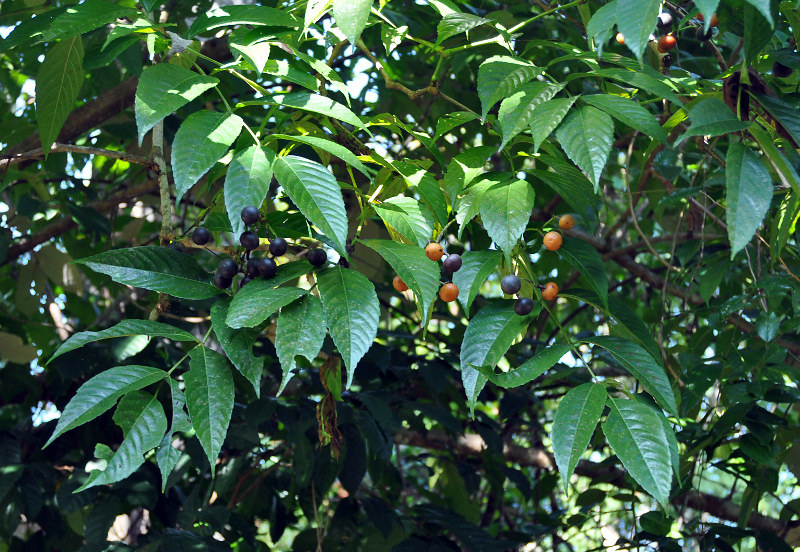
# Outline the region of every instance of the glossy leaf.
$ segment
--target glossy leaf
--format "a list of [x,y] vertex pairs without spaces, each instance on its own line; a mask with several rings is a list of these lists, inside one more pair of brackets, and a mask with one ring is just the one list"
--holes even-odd
[[305,295],[298,300],[283,308],[277,320],[275,343],[276,352],[281,365],[283,374],[279,389],[277,394],[280,395],[291,378],[296,365],[296,356],[304,356],[309,362],[313,362],[321,350],[326,334],[326,326],[324,312],[320,300],[312,295]]
[[231,301],[226,298],[222,298],[213,305],[210,312],[210,317],[214,333],[228,358],[234,366],[252,385],[257,397],[260,397],[261,380],[264,364],[264,357],[256,357],[253,353],[253,346],[260,332],[249,328],[241,329],[235,329],[228,326],[226,320]]
[[229,5],[211,10],[198,17],[192,24],[187,34],[191,38],[198,34],[204,33],[221,27],[239,25],[270,26],[277,26],[295,28],[300,27],[300,22],[284,10],[264,6],[246,5]]
[[583,276],[600,298],[604,306],[608,306],[608,277],[603,260],[595,248],[582,240],[568,236],[564,236],[562,247],[556,252]]
[[284,139],[307,144],[327,152],[339,158],[347,163],[367,177],[372,178],[364,164],[358,158],[358,157],[345,147],[333,141],[313,136],[305,136],[278,134],[270,134],[269,139]]
[[[500,387],[509,389],[523,386],[537,378],[555,365],[565,354],[569,353],[571,349],[568,344],[556,343],[551,346],[540,350],[521,365],[506,372],[497,373],[492,369],[486,369],[485,373],[491,382]],[[541,302],[536,306],[529,316],[536,316],[541,310]]]
[[455,128],[479,118],[479,116],[473,112],[463,111],[456,111],[445,115],[437,120],[436,127],[433,139],[435,141]]
[[407,184],[414,186],[422,199],[432,211],[437,221],[442,227],[446,225],[448,216],[446,202],[442,190],[434,177],[427,171],[412,163],[399,161],[391,164],[404,178]]
[[258,100],[242,102],[236,105],[242,107],[252,105],[279,105],[286,108],[300,109],[329,116],[353,125],[358,128],[367,129],[359,117],[348,108],[333,99],[310,92],[303,91],[267,96]]
[[784,101],[774,97],[765,95],[759,95],[755,98],[761,106],[773,117],[776,119],[796,143],[800,143],[800,116],[797,111],[796,107]]
[[485,172],[485,165],[491,156],[496,152],[496,148],[489,146],[479,146],[470,148],[454,157],[448,165],[444,178],[444,183],[446,191],[453,197],[459,195],[463,189],[467,187],[477,176]]
[[511,95],[522,85],[540,74],[542,69],[524,60],[508,56],[492,56],[479,66],[477,81],[478,95],[482,106],[481,121],[485,120],[489,111],[498,101]]
[[722,100],[715,98],[700,100],[691,110],[690,115],[691,125],[676,143],[679,143],[690,136],[715,136],[733,132],[737,132],[745,129],[750,125],[750,121],[740,121],[734,113]]
[[512,251],[519,241],[530,219],[532,209],[534,205],[535,192],[529,183],[524,180],[514,180],[490,186],[483,194],[480,208],[481,216],[484,226],[491,239],[505,254],[507,261],[510,261]]
[[380,306],[373,284],[362,274],[354,270],[337,266],[321,272],[318,276],[318,286],[329,332],[344,362],[347,373],[347,389],[351,385],[355,368],[360,360],[371,346],[377,332],[380,313]]
[[731,245],[731,259],[744,248],[756,233],[769,208],[773,193],[773,189],[769,173],[755,153],[741,143],[734,143],[729,146],[726,158],[726,216],[728,235]]
[[200,267],[192,257],[166,247],[144,246],[109,251],[75,261],[88,267],[95,271],[108,275],[116,282],[164,293],[186,299],[206,299],[222,292],[212,284],[208,273]]
[[664,81],[664,77],[656,72],[651,70],[652,72],[637,70],[614,68],[596,70],[592,72],[592,76],[597,77],[606,77],[620,82],[625,86],[640,88],[659,98],[663,98],[669,101],[679,108],[682,108],[684,104],[671,86]]
[[774,28],[774,21],[772,16],[771,5],[769,0],[743,0],[748,3],[757,9],[760,14],[767,20],[771,28]]
[[538,81],[524,84],[517,89],[517,91],[502,100],[498,113],[498,122],[502,131],[502,141],[498,150],[502,150],[509,141],[527,127],[536,108],[551,99],[563,86]]
[[234,297],[229,306],[225,323],[231,328],[237,329],[242,328],[251,328],[261,323],[279,310],[307,293],[304,289],[293,287],[284,287],[276,288],[271,280],[254,280],[240,290]]
[[462,268],[452,276],[452,280],[459,288],[459,300],[465,312],[469,313],[470,307],[481,286],[496,269],[502,258],[501,251],[486,250],[484,251],[465,251],[462,255]]
[[[596,207],[599,203],[599,197],[595,192],[592,184],[584,174],[574,167],[570,167],[573,171],[566,172],[546,170],[527,170],[527,174],[534,176],[549,186],[554,192],[559,194],[570,207],[588,221],[596,220],[597,216]],[[541,159],[545,165],[549,165],[550,157],[543,155]]]
[[648,111],[638,103],[625,97],[603,94],[581,96],[582,101],[588,104],[600,109],[618,120],[634,129],[661,142],[666,143],[667,138],[662,128],[658,123],[654,115]]
[[333,0],[333,13],[336,24],[352,45],[356,45],[361,34],[368,22],[372,0]]
[[590,106],[584,106],[572,111],[557,130],[556,135],[567,156],[587,175],[597,190],[602,172],[608,158],[613,141],[614,126],[611,117],[602,111]]
[[374,209],[386,225],[390,227],[411,243],[423,247],[428,243],[433,233],[434,217],[430,209],[425,205],[411,198],[402,196],[388,199],[380,204],[374,205]]
[[617,0],[614,0],[602,6],[594,12],[586,28],[586,34],[594,40],[598,55],[602,56],[603,49],[606,42],[617,24]]
[[465,193],[454,202],[453,208],[456,212],[456,221],[459,225],[458,238],[460,239],[467,224],[475,218],[480,212],[484,193],[493,185],[498,184],[508,179],[512,175],[509,173],[496,173],[488,177],[483,178],[471,184],[465,191]]
[[136,10],[126,6],[122,6],[105,0],[87,0],[81,3],[71,6],[63,13],[57,16],[42,34],[43,39],[48,42],[54,42],[58,39],[70,38],[91,31],[114,21],[119,18],[135,17]]
[[225,182],[224,191],[225,205],[235,238],[247,229],[241,218],[241,212],[244,207],[249,206],[260,207],[267,195],[273,174],[273,164],[275,160],[275,152],[271,149],[253,145],[235,155],[229,164]]
[[74,107],[85,75],[83,67],[84,47],[80,36],[74,36],[57,43],[48,51],[37,73],[35,94],[36,102],[36,115],[43,151],[49,152],[68,116]]
[[439,44],[451,37],[466,32],[468,35],[470,30],[479,26],[492,23],[490,20],[467,13],[461,13],[453,12],[445,15],[439,22],[437,28],[437,38],[436,43]]
[[661,7],[661,0],[616,0],[617,8],[617,29],[625,36],[625,45],[633,52],[637,59],[642,60],[642,56],[649,40],[649,36],[655,31],[657,18]]

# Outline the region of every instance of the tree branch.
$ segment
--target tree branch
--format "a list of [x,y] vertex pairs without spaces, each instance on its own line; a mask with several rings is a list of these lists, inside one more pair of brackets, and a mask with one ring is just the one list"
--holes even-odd
[[[154,168],[153,161],[145,157],[140,156],[121,151],[108,150],[100,148],[60,143],[56,142],[51,145],[50,153],[57,152],[66,152],[90,155],[94,155],[106,157],[144,166],[150,168]],[[9,166],[28,160],[45,156],[43,148],[36,148],[36,149],[18,154],[0,155],[0,170],[4,170]]]

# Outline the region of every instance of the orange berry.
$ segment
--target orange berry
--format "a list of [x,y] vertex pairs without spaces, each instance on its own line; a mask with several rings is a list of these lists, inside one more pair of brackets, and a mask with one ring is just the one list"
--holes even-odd
[[676,47],[677,41],[673,35],[669,34],[663,36],[659,39],[657,44],[657,48],[660,53],[665,53],[672,49]]
[[624,45],[625,41],[625,38],[623,34],[621,33],[617,33],[615,39],[619,44]]
[[439,293],[439,297],[445,302],[451,302],[457,299],[459,294],[459,290],[458,286],[452,283],[446,283],[440,288]]
[[557,251],[561,246],[563,240],[561,234],[555,231],[551,231],[544,235],[543,241],[545,248],[551,251]]
[[[717,27],[718,25],[718,21],[716,13],[714,14],[713,14],[710,22],[710,26],[713,27]],[[704,17],[702,13],[699,13],[696,17],[696,19],[702,22],[704,21]]]
[[440,244],[434,242],[428,244],[425,249],[426,254],[428,258],[434,261],[439,261],[444,254],[444,250]]
[[573,228],[575,224],[574,216],[569,215],[563,215],[559,220],[559,227],[564,230],[569,230]]
[[551,301],[557,297],[559,290],[558,285],[554,282],[549,282],[545,286],[545,288],[542,292],[542,298],[547,301]]
[[407,285],[402,280],[399,275],[396,275],[393,279],[392,286],[399,292],[403,292],[409,289]]

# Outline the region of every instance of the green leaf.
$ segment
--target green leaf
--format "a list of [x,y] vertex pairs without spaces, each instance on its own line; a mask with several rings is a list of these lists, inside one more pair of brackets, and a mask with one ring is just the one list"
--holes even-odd
[[84,54],[83,44],[80,36],[75,36],[55,44],[47,53],[37,73],[35,93],[37,121],[43,150],[47,154],[55,141],[65,121],[75,105],[85,75],[82,65]]
[[131,391],[141,389],[165,378],[166,374],[163,370],[146,366],[131,365],[111,368],[93,377],[81,386],[62,412],[55,430],[44,446],[46,447],[54,440],[62,434],[92,420],[112,407],[120,397]]
[[780,325],[780,319],[773,311],[768,313],[761,313],[757,318],[755,326],[757,335],[766,342],[770,342],[778,336]]
[[309,27],[318,21],[332,6],[332,0],[308,0],[304,15],[303,35],[307,33]]
[[43,32],[42,36],[45,41],[49,42],[86,33],[114,21],[119,18],[135,17],[137,11],[129,7],[125,7],[103,0],[87,0],[79,4],[70,6],[50,24],[48,29]]
[[676,107],[681,108],[684,106],[679,97],[666,81],[664,77],[652,70],[654,74],[649,73],[645,67],[645,71],[637,71],[626,69],[610,68],[604,69],[596,70],[589,74],[594,78],[604,77],[619,81],[626,87],[633,87],[640,88],[652,94],[665,99],[673,103]]
[[172,435],[168,434],[162,440],[156,452],[156,461],[162,476],[162,480],[161,493],[165,492],[169,476],[173,470],[181,456],[181,451],[174,448],[171,444]]
[[796,106],[785,102],[777,98],[764,95],[760,95],[755,98],[761,106],[779,123],[780,123],[796,143],[800,144],[800,118]]
[[449,113],[439,118],[436,123],[436,127],[433,139],[435,141],[455,128],[479,118],[479,116],[473,112],[463,111],[459,111],[455,112]]
[[227,360],[221,355],[205,347],[197,347],[190,352],[190,370],[184,374],[186,400],[193,427],[210,463],[213,477],[215,464],[225,438],[232,414],[234,401],[234,380]]
[[231,33],[228,37],[228,41],[231,51],[235,54],[241,55],[258,73],[262,73],[268,61],[271,48],[271,44],[261,37],[252,38],[247,34],[243,36],[238,34]]
[[372,205],[386,225],[390,227],[411,243],[423,247],[428,243],[433,232],[434,218],[433,214],[427,206],[409,197],[400,196],[389,199],[380,204]]
[[175,136],[172,149],[171,162],[176,191],[176,205],[183,196],[227,151],[239,135],[244,123],[242,119],[235,114],[213,112],[204,110],[193,113],[182,123]]
[[748,3],[757,9],[760,14],[766,19],[770,26],[770,28],[774,28],[775,26],[772,14],[770,0],[743,0]]
[[75,261],[88,267],[95,271],[108,275],[116,282],[168,294],[179,298],[200,300],[215,296],[222,292],[211,283],[208,273],[190,256],[166,247],[144,246],[109,251]]
[[678,410],[674,394],[664,369],[644,348],[633,342],[622,338],[609,336],[596,336],[585,340],[604,349],[616,359],[622,367],[632,374],[648,391],[656,400],[661,407],[674,416],[678,417]]
[[602,56],[603,47],[617,24],[617,9],[616,0],[612,1],[600,7],[592,16],[586,28],[586,33],[595,42],[594,46],[597,50],[599,56]]
[[251,282],[236,293],[228,309],[226,324],[232,328],[253,327],[261,323],[280,309],[308,292],[304,289],[293,287],[276,288],[273,281],[259,279]]
[[331,172],[318,162],[295,156],[277,157],[274,166],[275,176],[291,200],[305,217],[332,241],[337,252],[346,257],[345,244],[347,238],[348,224],[347,215],[339,184]]
[[447,205],[442,191],[436,179],[426,170],[412,163],[400,161],[396,161],[392,165],[404,178],[407,184],[415,187],[421,198],[431,209],[437,221],[441,226],[445,226],[447,222]]
[[146,133],[157,123],[175,111],[211,88],[217,85],[219,81],[213,77],[202,76],[185,68],[170,63],[161,63],[144,68],[139,78],[134,105],[140,146]]
[[[523,386],[537,378],[551,368],[566,354],[571,350],[570,345],[563,343],[556,343],[551,346],[541,350],[518,367],[511,369],[506,372],[497,373],[492,369],[484,368],[480,370],[496,385],[503,388],[509,389]],[[537,303],[537,308],[528,316],[536,316],[541,310],[541,303]]]
[[671,455],[669,446],[659,414],[652,408],[634,401],[610,398],[607,402],[611,410],[607,419],[601,426],[610,446],[628,472],[638,484],[664,506],[668,505],[672,479]]
[[427,320],[430,309],[437,295],[439,287],[440,269],[438,264],[428,258],[423,248],[413,245],[387,240],[368,240],[363,243],[375,251],[388,262],[395,272],[412,291],[417,298],[421,307],[423,321]]
[[353,46],[355,46],[368,21],[372,4],[372,0],[333,0],[333,15],[337,25]]
[[502,259],[501,251],[485,250],[486,251],[465,251],[462,255],[462,268],[452,275],[452,281],[459,287],[459,300],[465,312],[469,313],[470,307],[481,286],[485,282],[489,275],[493,273]]
[[436,44],[440,44],[445,40],[451,37],[468,31],[479,26],[492,23],[492,21],[487,19],[470,14],[453,12],[445,15],[438,24],[437,29],[437,37]]
[[453,210],[456,211],[456,221],[459,225],[458,238],[460,240],[466,226],[473,218],[479,214],[484,194],[489,187],[507,180],[512,177],[512,173],[494,173],[489,176],[482,175],[480,180],[471,184],[466,190],[463,196],[459,197],[454,201]]
[[712,16],[716,13],[719,4],[719,0],[695,0],[694,3],[695,7],[698,8],[699,12],[704,15],[704,28],[707,29],[709,28]]
[[486,190],[482,197],[480,209],[482,219],[485,229],[494,243],[505,253],[506,258],[509,263],[512,251],[519,241],[529,221],[534,203],[535,193],[533,188],[524,180],[514,180],[493,185]]
[[357,271],[336,266],[318,274],[318,286],[329,332],[345,364],[347,371],[347,389],[351,385],[355,368],[359,361],[371,346],[377,332],[380,313],[380,306],[373,284],[363,275]]
[[541,73],[542,69],[524,60],[508,56],[492,56],[479,66],[477,81],[478,95],[482,105],[481,120],[484,121],[489,111],[498,101],[511,95],[522,85],[531,80]]
[[321,350],[326,333],[326,326],[324,313],[320,299],[310,294],[304,296],[282,309],[277,321],[275,341],[275,349],[282,368],[283,375],[277,395],[280,395],[291,378],[296,365],[296,356],[304,356],[309,362],[313,362]]
[[530,82],[519,87],[517,91],[502,100],[498,113],[498,122],[502,131],[502,141],[498,151],[503,149],[509,141],[527,127],[536,108],[540,105],[548,101],[559,91],[564,87],[560,84],[556,85],[544,82]]
[[479,146],[470,148],[453,158],[448,165],[444,178],[445,189],[449,193],[451,197],[455,197],[479,175],[485,172],[484,166],[491,156],[496,152],[496,148],[489,146]]
[[710,98],[699,101],[690,111],[691,125],[683,135],[676,141],[676,146],[688,137],[695,136],[715,136],[743,130],[749,126],[751,122],[739,120],[731,109],[721,100],[717,98]]
[[566,491],[569,491],[569,481],[577,465],[578,461],[585,451],[601,417],[606,403],[607,393],[603,385],[596,383],[586,383],[570,390],[560,401],[554,416],[551,435],[555,460]]
[[[570,170],[562,172],[557,172],[542,170],[527,170],[526,172],[547,184],[554,192],[559,194],[570,207],[588,221],[596,220],[597,216],[595,207],[599,202],[598,196],[595,192],[592,184],[584,174],[570,165]],[[553,168],[553,165],[549,165],[548,160],[554,159],[549,156],[542,155],[540,159],[544,165]]]
[[602,111],[590,106],[582,106],[576,110],[573,110],[557,130],[556,135],[567,156],[587,175],[597,190],[599,186],[600,177],[609,155],[613,141],[614,126],[611,117]]
[[604,306],[608,307],[608,276],[602,258],[595,248],[582,240],[568,236],[564,236],[562,246],[558,252],[566,261],[586,279],[601,299]]
[[729,146],[726,158],[726,219],[728,227],[728,236],[731,243],[731,259],[744,248],[755,234],[768,210],[772,199],[773,189],[769,172],[754,152],[740,143],[733,143]]
[[496,300],[483,307],[470,321],[463,338],[460,354],[462,380],[471,414],[472,413],[479,394],[488,379],[478,368],[485,367],[493,369],[506,353],[513,342],[530,323],[534,315],[520,316],[513,312],[513,300]]
[[89,343],[105,339],[142,335],[153,337],[164,337],[176,341],[196,341],[195,337],[186,331],[168,324],[153,321],[128,319],[124,320],[112,327],[101,331],[88,331],[80,332],[71,336],[57,349],[48,362],[52,362],[56,358],[66,353],[79,348]]
[[144,454],[159,445],[167,429],[167,419],[162,406],[156,397],[139,389],[128,393],[121,399],[113,417],[114,421],[122,428],[124,438],[122,443],[109,460],[105,470],[93,472],[88,480],[78,491],[84,490],[98,485],[114,483],[130,476],[144,463]]
[[655,116],[635,101],[623,97],[606,94],[586,95],[581,97],[582,101],[602,110],[616,119],[636,130],[666,144],[667,137],[662,128],[658,123]]
[[271,139],[284,139],[307,144],[327,152],[339,158],[369,178],[372,178],[364,164],[349,149],[330,140],[312,136],[305,136],[278,134],[271,134],[267,137]]
[[235,238],[247,229],[241,218],[241,211],[246,206],[253,206],[260,207],[267,195],[273,175],[273,165],[276,157],[274,151],[270,148],[253,145],[236,154],[229,164],[224,189],[225,205]]
[[227,298],[222,298],[213,305],[210,312],[210,318],[214,332],[223,350],[233,365],[252,385],[257,397],[260,397],[261,378],[264,365],[264,359],[253,354],[253,346],[260,332],[252,329],[234,329],[228,326],[226,322],[231,301]]
[[649,41],[649,37],[656,27],[657,18],[661,7],[661,0],[616,0],[617,6],[617,29],[625,36],[625,44],[633,53],[641,63],[643,53]]
[[257,100],[241,102],[237,104],[236,108],[253,105],[277,105],[288,108],[300,109],[328,116],[348,123],[369,133],[365,125],[357,115],[345,106],[330,98],[310,92],[303,91],[286,94],[269,95]]
[[300,27],[300,22],[285,10],[269,7],[249,5],[234,5],[217,8],[209,11],[197,18],[192,24],[188,32],[188,38],[192,38],[198,34],[204,33],[221,27],[239,25],[272,26],[295,28]]

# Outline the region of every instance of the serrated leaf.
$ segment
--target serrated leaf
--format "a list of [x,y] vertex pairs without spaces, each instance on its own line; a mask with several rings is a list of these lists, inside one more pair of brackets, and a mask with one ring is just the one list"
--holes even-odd
[[626,87],[633,87],[640,88],[652,94],[670,101],[678,108],[683,108],[684,105],[674,90],[664,81],[664,77],[652,70],[654,74],[649,73],[647,66],[644,71],[614,68],[595,70],[590,74],[594,77],[605,77],[619,81]]
[[136,16],[136,10],[129,7],[125,7],[103,0],[87,0],[82,3],[70,6],[62,14],[58,15],[44,32],[42,36],[45,41],[50,42],[68,37],[74,37],[98,28],[119,18]]
[[268,26],[274,26],[296,28],[300,27],[300,22],[285,10],[270,7],[249,5],[229,5],[211,10],[198,17],[192,24],[188,32],[188,39],[198,34],[226,26],[243,25]]
[[484,121],[489,111],[497,102],[513,93],[523,84],[529,81],[541,73],[542,69],[524,60],[508,56],[493,56],[482,63],[478,71],[477,83],[478,95],[482,105],[481,120]]
[[237,329],[247,327],[253,327],[261,323],[281,308],[289,304],[308,292],[304,289],[293,287],[276,288],[274,283],[270,280],[262,280],[258,279],[251,282],[240,290],[234,297],[229,306],[225,323],[231,328]]
[[308,0],[304,15],[304,19],[303,34],[305,35],[309,27],[317,22],[332,6],[332,0]]
[[498,123],[502,131],[502,141],[498,151],[503,149],[509,141],[527,127],[536,108],[553,97],[557,92],[563,88],[562,84],[555,85],[544,82],[532,82],[521,85],[514,93],[502,100],[498,113]]
[[641,487],[666,507],[669,500],[672,480],[671,457],[668,443],[659,415],[654,409],[634,401],[610,398],[607,402],[611,410],[607,419],[601,426],[610,446],[628,472]]
[[625,36],[625,44],[634,54],[637,59],[641,61],[643,53],[649,41],[649,37],[655,29],[657,19],[661,5],[661,0],[616,0],[617,6],[617,29]]
[[460,360],[462,379],[470,410],[472,414],[478,396],[488,379],[477,367],[486,367],[493,369],[506,353],[513,342],[532,320],[533,316],[520,316],[513,312],[513,300],[498,300],[489,303],[476,313],[467,326],[462,343],[460,354]]
[[337,25],[344,35],[347,37],[351,44],[355,46],[363,30],[366,26],[368,21],[372,4],[372,0],[333,0],[333,15]]
[[145,67],[139,79],[134,104],[140,146],[145,134],[157,123],[181,107],[199,96],[207,90],[217,85],[219,81],[213,77],[203,76],[177,65],[166,63],[162,63],[151,66]]
[[386,240],[368,240],[363,243],[379,254],[383,259],[387,261],[395,272],[412,291],[418,299],[422,312],[422,320],[427,320],[430,308],[436,298],[439,287],[440,269],[439,265],[428,258],[423,248],[413,245]]
[[373,205],[374,209],[384,222],[411,243],[423,247],[428,243],[433,232],[434,218],[432,211],[425,205],[409,197],[399,196],[388,199],[381,204]]
[[278,59],[280,60],[268,60],[264,67],[263,72],[300,85],[309,90],[314,91],[318,91],[320,82],[313,76],[311,71],[304,65],[304,70],[300,68],[298,62]]
[[332,241],[338,253],[346,257],[345,244],[347,239],[348,221],[340,186],[331,172],[318,162],[295,156],[277,157],[274,166],[274,174],[289,197],[305,217]]
[[582,101],[600,109],[625,124],[656,140],[666,143],[667,138],[662,128],[656,120],[654,115],[648,111],[638,103],[628,98],[606,94],[599,94],[595,95],[585,95],[581,97]]
[[236,108],[253,105],[278,105],[284,107],[304,110],[332,117],[353,125],[357,128],[370,132],[358,116],[348,108],[333,99],[310,92],[303,91],[286,94],[269,95],[257,100],[240,102]]
[[492,21],[487,19],[470,14],[454,12],[445,15],[439,22],[437,26],[437,37],[436,44],[440,44],[445,40],[451,37],[468,31],[479,26],[492,23]]
[[278,134],[270,134],[268,138],[275,139],[284,139],[307,144],[325,151],[339,158],[369,178],[372,178],[366,167],[358,158],[358,157],[345,147],[330,140],[312,136],[305,136]]
[[[572,350],[568,344],[556,343],[551,346],[539,351],[520,366],[501,373],[495,373],[493,369],[484,368],[480,371],[485,373],[491,382],[500,387],[509,389],[522,386],[534,380],[551,368],[566,354]],[[529,316],[536,316],[541,310],[541,303],[537,303],[537,307],[533,310]]]
[[773,188],[769,173],[755,153],[741,143],[731,143],[726,156],[726,216],[728,236],[731,243],[731,259],[748,244],[758,229],[769,208],[773,193]]
[[477,114],[473,112],[463,111],[455,111],[447,114],[439,118],[436,123],[436,127],[433,139],[435,141],[455,128],[479,118]]
[[491,146],[479,146],[469,148],[452,159],[448,166],[444,178],[445,191],[453,198],[460,194],[462,190],[466,187],[479,175],[485,172],[484,166],[488,160],[497,150]]
[[176,341],[196,341],[195,337],[186,331],[171,325],[154,321],[129,319],[124,320],[112,327],[101,331],[86,331],[77,333],[69,337],[53,354],[48,363],[53,361],[57,357],[81,347],[89,343],[105,339],[142,335],[152,337],[164,337]]
[[777,98],[765,95],[754,96],[758,102],[788,133],[796,143],[800,144],[800,118],[796,106],[783,101]]
[[48,153],[52,144],[56,139],[65,121],[75,105],[85,75],[82,65],[84,54],[83,44],[80,36],[75,36],[55,44],[47,53],[37,73],[35,93],[37,121],[43,150]]
[[351,385],[355,368],[360,360],[371,346],[377,332],[380,313],[380,306],[373,284],[363,275],[357,271],[337,266],[326,270],[318,275],[318,285],[329,332],[345,364],[347,372],[347,389]]
[[774,21],[772,15],[770,0],[743,0],[758,10],[759,13],[769,22],[770,28],[774,28]]
[[689,112],[692,123],[685,133],[677,140],[676,146],[688,137],[695,136],[715,136],[733,132],[737,132],[745,129],[750,125],[749,121],[740,121],[731,109],[721,100],[717,98],[709,98],[700,101]]
[[558,252],[573,268],[581,273],[601,299],[604,306],[608,307],[608,276],[602,258],[595,248],[582,240],[568,236],[564,236],[562,245]]
[[227,360],[221,355],[205,347],[197,347],[190,352],[190,370],[184,374],[186,400],[193,427],[210,463],[213,478],[215,464],[225,438],[233,410],[234,394],[234,380]]
[[756,332],[759,337],[766,342],[769,342],[775,339],[779,335],[780,319],[773,311],[768,313],[761,313],[758,317],[755,324]]
[[578,461],[585,451],[601,418],[607,397],[606,389],[603,385],[596,383],[586,383],[570,390],[560,401],[554,416],[551,435],[555,460],[566,491],[569,491],[569,480],[577,465]]
[[571,112],[557,130],[556,135],[567,156],[587,175],[597,190],[602,172],[608,158],[613,142],[614,127],[612,119],[605,112],[590,106],[582,106]]
[[253,206],[260,207],[267,195],[273,175],[273,165],[276,156],[272,149],[253,145],[235,155],[229,164],[224,189],[225,205],[234,235],[237,237],[247,229],[241,218],[241,211],[246,206]]
[[181,456],[181,451],[174,448],[171,444],[172,434],[167,434],[160,444],[156,452],[156,462],[162,477],[162,481],[161,492],[165,493],[168,478]]
[[240,133],[244,123],[242,119],[235,114],[204,111],[194,112],[182,123],[175,136],[172,149],[171,162],[176,191],[176,205],[183,196],[228,150]]
[[398,161],[391,164],[404,178],[407,184],[415,187],[421,198],[431,209],[437,221],[442,227],[446,225],[448,216],[447,213],[447,205],[442,190],[434,177],[426,170],[412,163]]
[[634,376],[647,390],[655,399],[662,408],[674,416],[678,417],[678,410],[674,394],[664,369],[643,347],[631,341],[622,338],[610,336],[596,336],[585,340],[604,349],[616,359],[622,367]]
[[228,37],[229,46],[232,52],[241,56],[249,63],[253,66],[257,73],[262,73],[269,58],[271,47],[270,43],[261,37],[252,39],[246,35],[243,36],[230,34]]
[[502,253],[498,251],[486,250],[488,251],[465,251],[462,255],[462,268],[452,275],[452,281],[459,287],[459,300],[465,312],[469,313],[470,307],[480,288],[490,274],[494,272],[502,258]]
[[235,329],[228,326],[226,321],[231,301],[227,298],[222,298],[213,305],[210,312],[210,318],[214,332],[223,350],[233,365],[253,386],[256,396],[260,397],[260,385],[264,362],[263,358],[256,357],[253,353],[253,346],[260,332],[252,329]]
[[75,261],[88,267],[95,271],[108,275],[116,282],[172,295],[179,298],[200,300],[215,296],[222,291],[211,283],[208,273],[190,256],[166,247],[144,246],[109,251]]
[[512,251],[519,241],[530,219],[535,197],[534,189],[524,180],[514,180],[490,186],[483,194],[480,208],[481,216],[485,229],[494,243],[505,253],[506,259],[510,262]]
[[[527,173],[539,179],[549,186],[554,192],[559,194],[570,207],[588,221],[596,220],[597,215],[595,206],[600,202],[598,196],[594,191],[593,185],[583,173],[571,166],[574,171],[562,172],[557,172],[542,170],[528,170]],[[550,156],[541,156],[542,163],[547,166]]]
[[489,187],[508,179],[512,176],[511,173],[495,173],[490,176],[473,183],[467,189],[463,196],[457,198],[453,207],[456,212],[456,221],[459,225],[458,238],[460,240],[466,226],[473,218],[479,214],[482,202],[483,195]]
[[282,368],[283,375],[277,395],[280,395],[291,378],[296,365],[296,356],[304,356],[309,362],[313,362],[321,350],[326,333],[326,325],[324,312],[320,300],[312,295],[306,295],[282,309],[277,322],[275,341],[275,349]]
[[595,48],[597,49],[599,56],[602,56],[603,47],[617,24],[617,11],[616,0],[612,1],[602,6],[594,12],[586,28],[587,35],[593,39]]

